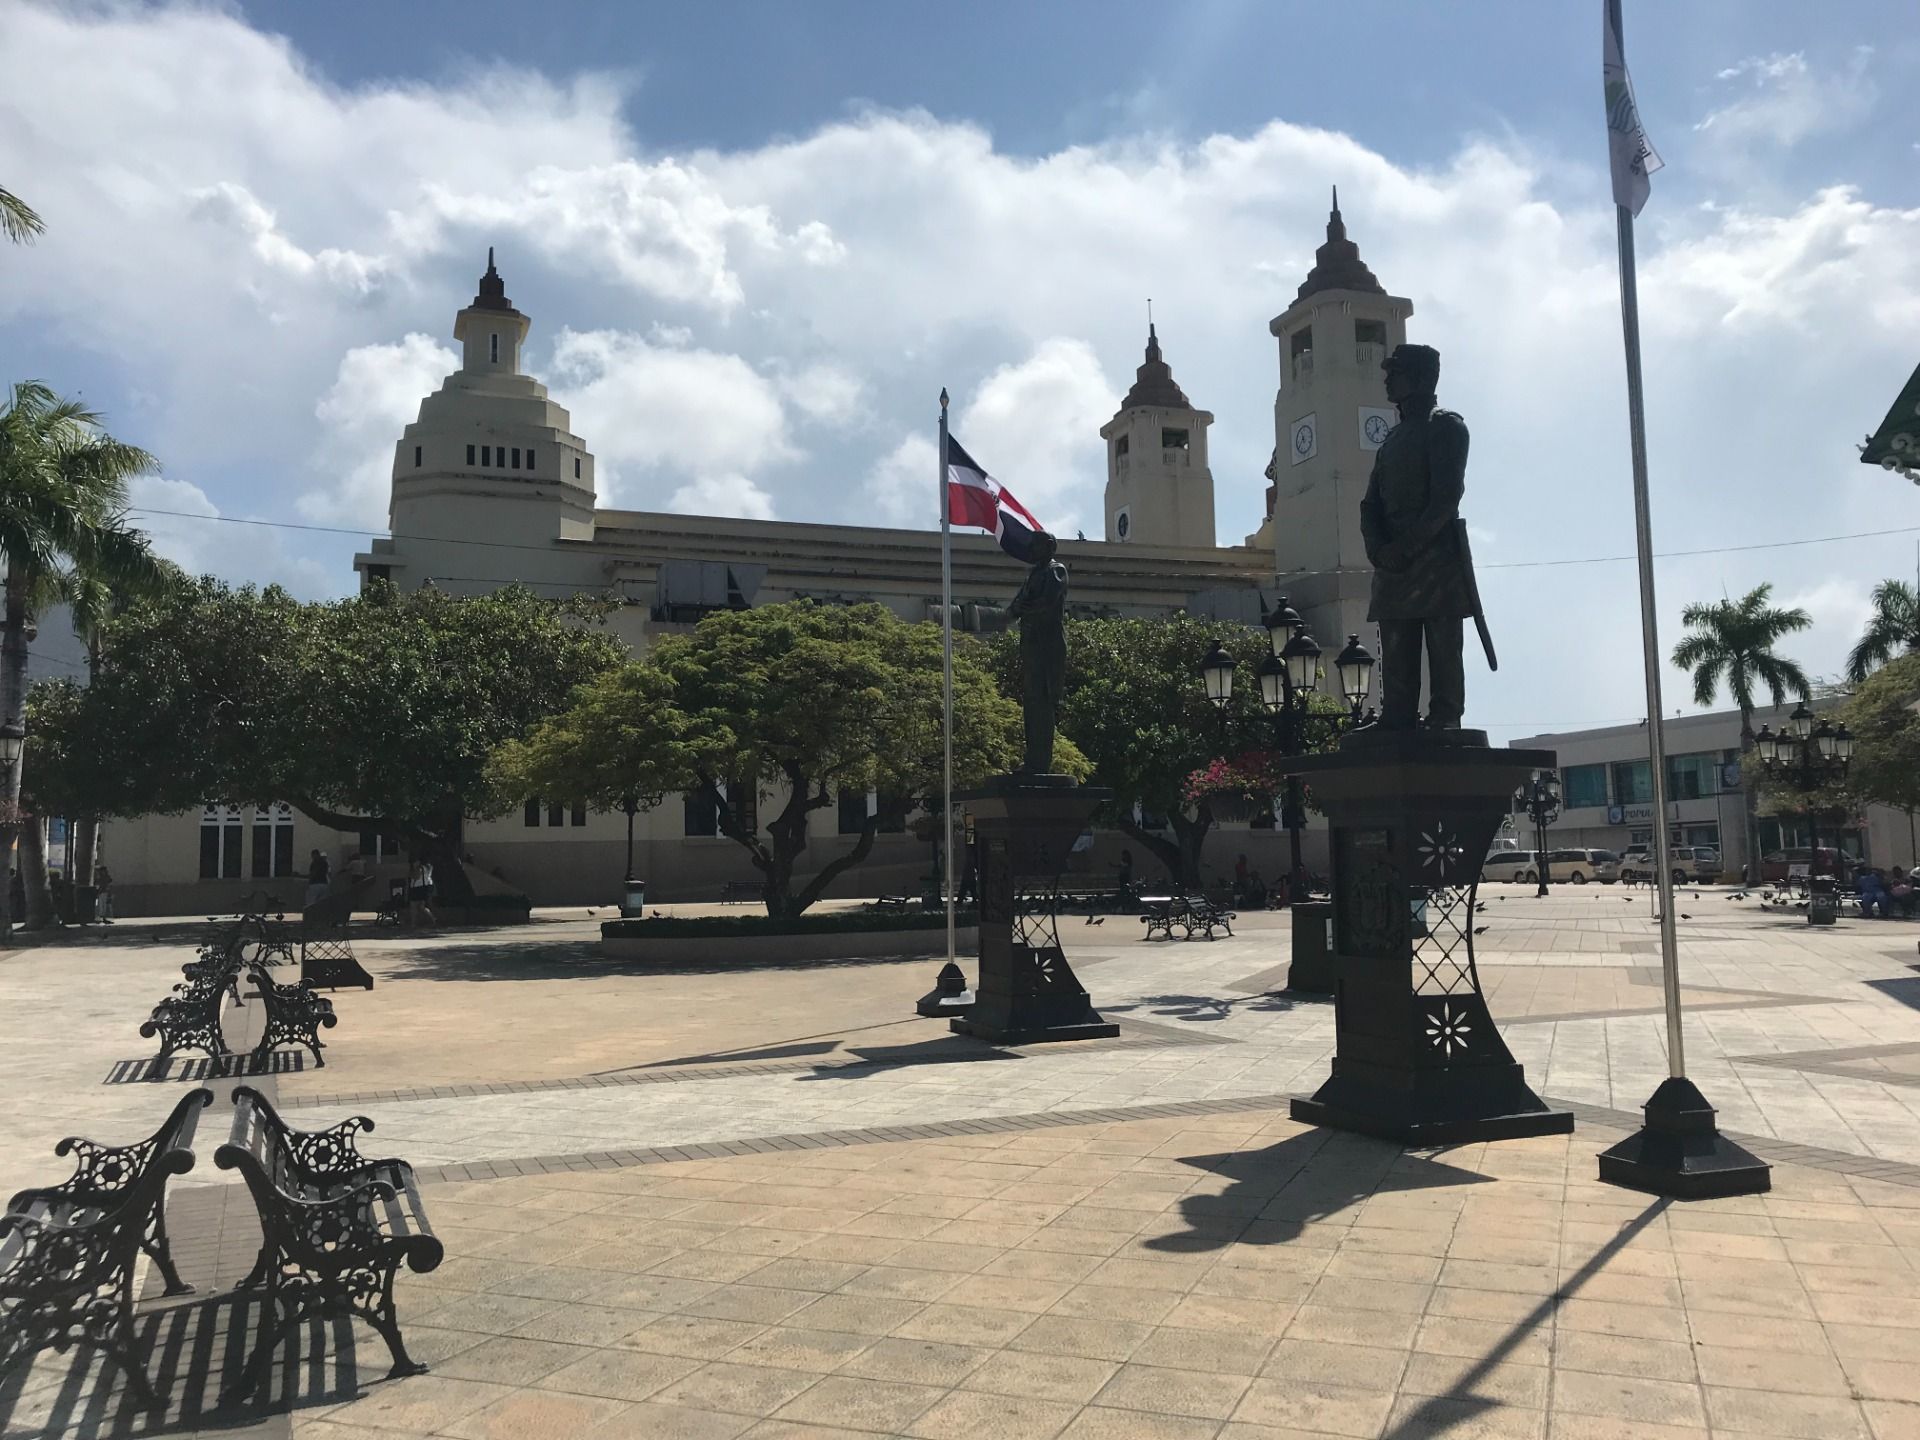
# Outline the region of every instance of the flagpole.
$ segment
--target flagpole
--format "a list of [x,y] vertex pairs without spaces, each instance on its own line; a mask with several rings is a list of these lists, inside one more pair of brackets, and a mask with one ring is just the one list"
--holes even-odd
[[[1678,1198],[1705,1198],[1764,1192],[1770,1188],[1770,1167],[1716,1131],[1713,1107],[1686,1076],[1667,809],[1668,782],[1664,738],[1661,653],[1659,648],[1645,432],[1633,212],[1646,197],[1643,189],[1630,209],[1621,197],[1634,198],[1624,186],[1617,152],[1614,173],[1619,271],[1651,783],[1655,828],[1653,841],[1667,1030],[1669,1075],[1644,1106],[1644,1127],[1598,1157],[1601,1180]],[[1618,53],[1624,88],[1619,116],[1640,151],[1636,173],[1644,186],[1645,139],[1625,72],[1620,0],[1605,0],[1606,37]],[[1614,124],[1615,97],[1609,97],[1609,124]]]
[[954,876],[953,767],[952,716],[953,711],[951,506],[949,498],[948,419],[949,396],[944,386],[940,393],[938,498],[941,529],[943,664],[943,774],[944,799],[941,822],[945,830],[943,850],[946,917],[947,963],[956,963],[956,902]]

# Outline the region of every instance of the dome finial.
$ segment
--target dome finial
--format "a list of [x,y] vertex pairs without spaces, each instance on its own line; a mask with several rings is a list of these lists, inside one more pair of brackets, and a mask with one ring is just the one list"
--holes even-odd
[[[488,272],[495,271],[495,262],[494,247],[490,245],[488,253]],[[1337,207],[1337,191],[1336,193],[1336,209]]]
[[1332,201],[1331,208],[1333,215],[1338,216],[1339,212],[1338,193],[1337,184],[1332,186]]

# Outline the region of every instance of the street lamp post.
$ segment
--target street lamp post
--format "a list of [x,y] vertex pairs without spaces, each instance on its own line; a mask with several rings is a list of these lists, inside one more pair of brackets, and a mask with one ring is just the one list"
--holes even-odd
[[[1321,650],[1285,597],[1281,597],[1263,622],[1269,637],[1270,653],[1259,669],[1263,705],[1278,718],[1278,743],[1281,754],[1291,759],[1305,752],[1305,724],[1310,695],[1319,689]],[[1374,659],[1354,634],[1336,662],[1336,673],[1350,711],[1350,723],[1357,722],[1370,687]],[[1300,838],[1305,824],[1304,805],[1298,776],[1288,775],[1281,819],[1289,834],[1290,858],[1289,904],[1308,892]]]
[[[1844,724],[1837,727],[1824,719],[1817,719],[1804,700],[1792,713],[1778,734],[1764,724],[1753,745],[1768,778],[1804,795],[1845,777],[1852,757],[1853,738]],[[1809,841],[1809,891],[1808,920],[1810,924],[1832,924],[1837,908],[1834,879],[1818,877],[1818,809],[1813,803],[1807,806]]]
[[637,880],[634,873],[634,819],[640,807],[636,796],[630,794],[621,798],[620,807],[626,818],[626,862],[621,911],[624,917],[636,918],[644,915],[644,882]]
[[1535,828],[1537,864],[1537,898],[1549,895],[1550,871],[1547,829],[1559,816],[1561,801],[1557,772],[1549,770],[1536,770],[1529,781],[1516,791],[1516,803],[1531,819]]

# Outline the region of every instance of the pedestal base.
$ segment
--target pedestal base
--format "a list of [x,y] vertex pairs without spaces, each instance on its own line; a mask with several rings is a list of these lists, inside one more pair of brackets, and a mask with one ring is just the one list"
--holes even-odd
[[969,1035],[992,1044],[1014,1046],[1048,1042],[1108,1038],[1116,1037],[1120,1031],[1117,1024],[1100,1020],[1095,1012],[1088,1011],[1096,1017],[1092,1020],[1029,1028],[1002,1028],[972,1016],[950,1020],[950,1028],[953,1033]]
[[1642,1129],[1599,1156],[1599,1178],[1604,1182],[1677,1199],[1703,1199],[1762,1193],[1770,1190],[1770,1166],[1717,1132],[1713,1109],[1692,1081],[1679,1077],[1664,1081],[1644,1107],[1646,1123]]
[[1511,1076],[1499,1081],[1481,1075],[1459,1085],[1435,1084],[1432,1075],[1422,1076],[1419,1090],[1398,1090],[1334,1076],[1312,1098],[1292,1100],[1289,1114],[1298,1122],[1354,1131],[1415,1148],[1572,1133],[1575,1124],[1571,1112],[1550,1110],[1525,1084],[1515,1064]]

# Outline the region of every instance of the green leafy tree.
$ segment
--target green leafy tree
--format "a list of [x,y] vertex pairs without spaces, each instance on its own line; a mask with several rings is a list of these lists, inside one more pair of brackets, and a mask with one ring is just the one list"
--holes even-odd
[[15,243],[29,243],[44,230],[44,223],[39,215],[22,199],[4,188],[0,188],[0,235]]
[[[158,467],[152,456],[105,433],[98,414],[34,381],[15,385],[0,408],[0,555],[5,555],[4,616],[0,621],[0,721],[23,726],[28,674],[27,632],[63,568],[85,573],[110,586],[154,583],[160,574],[143,536],[123,523],[129,481]],[[23,764],[9,767],[0,803],[0,853],[10,854],[20,816],[19,793]],[[9,898],[0,896],[0,937],[10,927]]]
[[626,652],[595,622],[603,606],[547,602],[518,587],[461,599],[427,588],[403,595],[385,586],[330,604],[302,604],[275,587],[260,591],[205,579],[142,602],[106,624],[107,652],[71,721],[71,745],[123,757],[86,795],[100,814],[127,815],[188,810],[213,800],[237,804],[286,801],[322,825],[346,832],[375,831],[435,860],[436,884],[465,899],[460,859],[465,818],[499,813],[505,804],[487,778],[493,752],[563,707],[574,689],[615,667]]
[[[1672,662],[1692,675],[1694,702],[1703,707],[1714,705],[1723,688],[1740,711],[1744,775],[1758,770],[1751,753],[1753,735],[1752,716],[1763,690],[1777,709],[1791,691],[1806,699],[1812,691],[1808,678],[1797,663],[1776,653],[1775,646],[1784,636],[1807,629],[1812,622],[1805,610],[1771,605],[1771,584],[1761,584],[1739,599],[1688,605],[1681,614],[1687,632],[1674,647]],[[1757,875],[1759,862],[1757,782],[1744,785],[1749,875]]]
[[[1214,801],[1221,793],[1247,794],[1272,779],[1270,757],[1277,722],[1262,708],[1256,670],[1269,651],[1266,635],[1243,626],[1179,616],[1164,620],[1101,618],[1068,621],[1069,668],[1059,727],[1091,764],[1093,782],[1116,793],[1107,820],[1160,861],[1177,884],[1197,889],[1205,840],[1215,821]],[[1221,712],[1207,700],[1199,673],[1200,661],[1218,639],[1234,657],[1238,667],[1230,704]],[[1009,638],[995,644],[996,661],[1004,686],[1017,687],[1017,642]],[[1233,781],[1216,785],[1200,780],[1220,757],[1235,757]],[[1172,838],[1141,827],[1135,809],[1168,819]],[[1325,739],[1322,730],[1309,732],[1309,741]],[[1259,779],[1247,781],[1248,769],[1259,769]]]
[[[878,817],[869,816],[851,848],[802,881],[795,872],[808,846],[810,817],[835,803],[840,790],[877,791],[900,806],[940,789],[942,769],[941,637],[936,626],[904,623],[878,604],[838,607],[799,601],[710,615],[689,634],[664,638],[650,654],[581,691],[571,709],[536,729],[525,744],[505,747],[493,771],[502,792],[527,797],[570,789],[606,808],[626,795],[654,797],[673,791],[704,793],[716,807],[720,832],[740,846],[760,876],[769,915],[798,916],[872,852]],[[1012,766],[1020,752],[1019,709],[999,692],[979,646],[961,642],[954,655],[954,758],[956,785],[971,784]],[[743,784],[779,808],[751,829],[725,794]],[[1068,749],[1062,764],[1080,764]]]
[[1847,678],[1856,685],[1897,655],[1920,653],[1920,594],[1912,584],[1896,579],[1879,582],[1871,596],[1873,611],[1861,638],[1848,655]]

